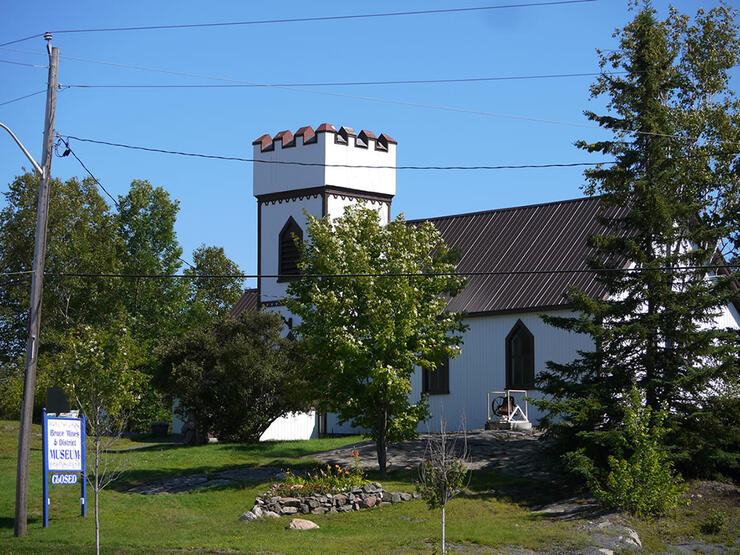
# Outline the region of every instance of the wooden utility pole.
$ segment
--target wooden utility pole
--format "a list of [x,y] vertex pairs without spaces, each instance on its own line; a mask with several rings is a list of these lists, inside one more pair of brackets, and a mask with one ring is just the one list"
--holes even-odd
[[35,238],[32,280],[30,296],[29,322],[25,364],[25,375],[18,448],[14,535],[18,537],[27,535],[27,516],[29,473],[29,460],[31,432],[39,341],[44,268],[46,252],[48,206],[54,138],[54,127],[59,56],[59,49],[51,46],[51,34],[47,33],[43,36],[47,42],[49,64],[43,145]]

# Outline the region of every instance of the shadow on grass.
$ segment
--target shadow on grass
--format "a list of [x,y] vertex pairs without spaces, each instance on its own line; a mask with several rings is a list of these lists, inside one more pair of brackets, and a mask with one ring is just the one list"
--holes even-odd
[[[10,529],[14,528],[14,518],[8,517],[0,517],[0,529]],[[40,521],[41,519],[36,517],[28,516],[27,518],[27,522],[29,525]]]

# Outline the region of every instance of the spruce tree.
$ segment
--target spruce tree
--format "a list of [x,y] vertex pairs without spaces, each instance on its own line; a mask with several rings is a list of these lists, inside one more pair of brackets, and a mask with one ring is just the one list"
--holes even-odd
[[[668,411],[670,432],[664,440],[680,464],[695,461],[690,430],[700,430],[696,419],[719,416],[705,410],[722,390],[738,383],[738,331],[712,324],[724,306],[740,300],[730,272],[706,269],[738,255],[738,153],[740,149],[740,106],[729,86],[729,70],[740,62],[740,49],[734,11],[724,5],[707,12],[700,10],[693,19],[672,10],[666,20],[660,21],[648,1],[633,3],[637,11],[631,23],[614,33],[620,44],[616,50],[599,52],[602,74],[591,87],[591,98],[607,98],[607,115],[586,112],[587,117],[612,134],[612,139],[595,142],[578,141],[578,148],[606,155],[616,161],[586,172],[588,194],[601,195],[603,232],[590,238],[593,255],[589,262],[606,293],[602,298],[591,298],[574,289],[569,296],[577,317],[544,317],[551,325],[591,336],[595,349],[566,364],[549,363],[538,384],[549,398],[541,403],[547,414],[544,425],[564,451],[581,450],[603,467],[608,455],[626,456],[629,449],[623,435],[623,399],[634,384],[646,405]],[[703,438],[703,445],[720,452],[725,472],[738,462],[727,459],[727,442],[722,438]]]

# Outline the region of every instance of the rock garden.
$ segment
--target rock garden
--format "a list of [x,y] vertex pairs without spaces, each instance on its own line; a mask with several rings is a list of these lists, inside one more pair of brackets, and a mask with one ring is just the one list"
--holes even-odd
[[385,506],[408,501],[420,497],[418,493],[396,492],[386,491],[381,484],[367,480],[363,469],[359,461],[359,452],[353,451],[350,456],[353,462],[348,466],[328,465],[307,473],[294,473],[289,470],[278,474],[278,480],[265,492],[256,497],[253,508],[241,515],[241,520],[250,521],[260,518],[275,518],[308,514],[319,515],[327,513],[340,513]]

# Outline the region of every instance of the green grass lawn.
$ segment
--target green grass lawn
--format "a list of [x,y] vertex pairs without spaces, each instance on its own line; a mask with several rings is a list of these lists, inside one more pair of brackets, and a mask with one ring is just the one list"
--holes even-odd
[[[112,457],[125,459],[129,471],[101,495],[101,542],[106,553],[210,552],[309,553],[385,553],[430,552],[438,550],[440,536],[439,511],[429,511],[421,500],[344,514],[309,515],[322,528],[303,532],[286,530],[288,518],[260,520],[245,524],[238,517],[253,506],[255,496],[270,487],[268,482],[209,488],[188,493],[165,495],[124,494],[124,489],[156,480],[186,474],[220,471],[245,466],[274,466],[286,469],[310,468],[318,463],[300,457],[360,441],[358,437],[303,441],[271,442],[254,445],[214,444],[189,448],[172,442],[147,447],[146,437],[142,441],[120,440]],[[587,543],[585,535],[577,530],[581,521],[556,521],[533,514],[527,507],[554,495],[551,483],[518,478],[494,472],[475,471],[468,489],[447,506],[447,542],[468,547],[468,551],[491,548],[501,550],[514,546],[564,552]],[[43,530],[41,497],[42,479],[41,438],[39,425],[33,428],[30,476],[29,535],[24,538],[13,538],[14,501],[18,427],[16,422],[0,421],[0,553],[82,553],[95,551],[91,491],[87,518],[79,517],[79,486],[51,486],[50,527]],[[737,494],[712,494],[713,483],[692,484],[693,497],[690,504],[663,518],[650,520],[628,519],[628,524],[638,530],[647,551],[663,551],[668,544],[694,539],[716,544],[732,545],[740,525]],[[397,470],[382,482],[389,491],[413,491],[414,472]],[[700,529],[711,509],[724,511],[728,519],[720,534],[703,534]]]
[[[101,542],[105,552],[158,552],[186,550],[199,552],[337,553],[356,552],[392,553],[434,550],[440,539],[439,512],[429,511],[421,500],[358,512],[309,516],[322,528],[304,532],[285,530],[288,518],[259,520],[248,524],[239,520],[239,515],[252,507],[256,495],[268,488],[269,483],[213,488],[174,495],[143,495],[122,493],[123,488],[172,476],[200,472],[213,472],[247,465],[295,468],[314,465],[298,457],[356,442],[359,437],[287,442],[272,442],[255,445],[214,444],[195,447],[167,444],[110,455],[126,458],[129,470],[114,486],[101,494]],[[79,517],[79,486],[51,486],[50,526],[43,530],[41,498],[42,471],[40,427],[34,425],[30,474],[29,535],[24,538],[13,538],[14,495],[17,447],[17,423],[0,421],[0,553],[76,553],[93,551],[94,543],[91,491],[87,518]],[[523,491],[545,489],[547,485],[494,473],[476,473],[467,493],[448,504],[448,541],[458,544],[476,544],[495,547],[512,546],[539,548],[555,545],[565,548],[583,540],[569,523],[553,523],[533,516],[529,510],[501,496],[507,488]],[[412,491],[414,475],[399,470],[382,482],[389,491]],[[123,440],[116,447],[122,450],[146,443]]]

